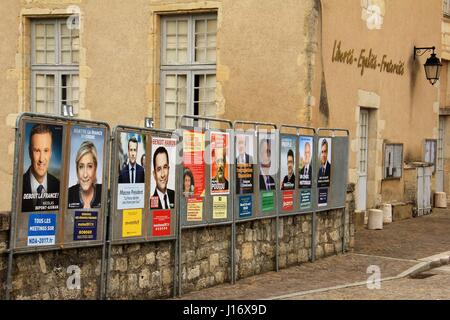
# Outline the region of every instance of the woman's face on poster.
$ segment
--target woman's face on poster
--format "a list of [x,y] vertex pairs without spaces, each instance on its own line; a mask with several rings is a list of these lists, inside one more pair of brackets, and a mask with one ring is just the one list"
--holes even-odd
[[191,178],[187,175],[185,175],[184,180],[184,192],[190,192],[191,180]]
[[77,167],[77,174],[80,185],[82,190],[86,192],[92,187],[95,182],[96,178],[96,166],[93,157],[92,153],[89,152],[82,156],[79,161]]

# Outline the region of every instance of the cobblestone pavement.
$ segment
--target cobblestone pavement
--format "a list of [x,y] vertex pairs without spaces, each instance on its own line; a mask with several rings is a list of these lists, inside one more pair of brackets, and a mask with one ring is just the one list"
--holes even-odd
[[239,280],[235,285],[227,284],[183,295],[180,299],[220,299],[227,300],[236,299],[240,300],[251,299],[263,299],[295,292],[310,290],[346,284],[346,283],[364,281],[368,279],[367,268],[371,265],[376,265],[380,267],[383,277],[395,276],[417,263],[413,261],[404,261],[375,257],[363,256],[349,253],[349,254],[334,256],[318,260],[314,263],[308,263],[275,272],[271,272]]
[[361,286],[336,290],[320,293],[310,294],[302,296],[292,297],[285,300],[356,300],[360,299],[369,300],[435,300],[446,300],[450,299],[450,267],[443,267],[431,270],[421,274],[417,277],[413,278],[408,277],[396,280],[381,282],[381,288],[369,290],[366,286]]
[[354,252],[375,255],[408,259],[418,259],[433,255],[437,253],[450,250],[450,210],[446,209],[438,209],[434,208],[432,214],[416,218],[404,220],[385,225],[383,230],[377,230],[357,229],[355,236],[355,245]]
[[[417,264],[419,259],[450,250],[450,210],[435,209],[431,215],[395,222],[384,226],[383,230],[375,230],[358,229],[355,235],[355,247],[354,252],[318,260],[314,263],[308,263],[275,272],[271,272],[240,280],[235,285],[225,284],[200,291],[185,294],[178,299],[221,299],[225,300],[240,299],[265,299],[293,293],[348,284],[367,280],[369,276],[367,269],[371,264],[380,267],[382,278],[395,276]],[[420,299],[450,299],[449,273],[435,275],[424,279],[415,279],[405,278],[386,282],[382,282],[382,290],[368,290],[366,286],[343,289],[297,297],[293,299],[344,299],[348,298],[373,299]],[[426,291],[431,288],[438,288],[431,296],[426,295]]]

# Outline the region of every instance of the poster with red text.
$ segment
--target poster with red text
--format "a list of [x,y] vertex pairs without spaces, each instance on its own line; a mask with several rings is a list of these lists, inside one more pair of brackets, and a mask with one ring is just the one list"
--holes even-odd
[[[204,138],[205,136],[203,132],[193,131],[184,131],[183,136],[183,164],[184,168],[183,177],[183,194],[190,196],[203,197],[205,194],[205,166],[204,155],[205,145]],[[190,183],[184,183],[188,176],[191,180]],[[185,190],[185,185],[190,187]]]

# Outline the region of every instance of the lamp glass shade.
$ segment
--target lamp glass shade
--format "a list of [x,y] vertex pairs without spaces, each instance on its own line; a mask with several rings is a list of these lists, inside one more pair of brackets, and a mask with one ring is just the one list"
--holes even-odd
[[429,57],[424,65],[424,67],[427,79],[429,80],[432,85],[433,85],[439,80],[440,74],[440,70],[442,65],[439,59],[438,59],[434,53],[432,53],[430,59]]

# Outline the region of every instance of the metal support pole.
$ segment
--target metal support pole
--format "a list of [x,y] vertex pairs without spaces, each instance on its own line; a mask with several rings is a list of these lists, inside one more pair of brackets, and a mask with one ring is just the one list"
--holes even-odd
[[[13,255],[13,249],[11,249],[9,250],[8,261],[8,265],[7,278],[6,289],[5,300],[9,300],[11,299],[10,294],[11,296],[12,286],[12,273]],[[11,228],[10,231],[11,233]]]
[[234,284],[236,283],[236,275],[235,266],[236,244],[236,222],[234,216],[234,209],[233,212],[233,218],[232,226],[231,250],[231,283]]
[[276,272],[280,271],[279,270],[279,220],[278,209],[277,207],[276,225]]
[[[103,243],[102,248],[101,267],[100,288],[99,299],[104,300],[106,296],[107,275],[108,271],[109,259],[108,255],[108,260],[105,264],[105,258],[110,251],[107,252],[107,244],[106,242],[108,234],[107,230],[109,225],[108,221],[110,214],[111,203],[111,199],[110,190],[108,190],[107,197],[107,205],[104,211],[103,222]],[[113,141],[113,136],[111,132],[110,134],[109,141],[107,141],[106,146],[106,155],[110,156],[111,145]],[[108,186],[108,177],[105,175],[103,177],[103,186]],[[114,167],[109,168],[111,173]],[[108,167],[106,167],[105,173],[108,171]],[[109,161],[106,162],[109,163]]]
[[[231,232],[231,241],[230,245],[231,247],[230,258],[231,268],[230,266],[231,273],[230,278],[231,284],[235,284],[236,280],[235,270],[236,238],[236,224],[235,209],[235,205],[236,189],[230,186],[231,202],[232,202],[231,207],[232,208],[231,213],[232,217]],[[237,183],[236,178],[236,154],[232,154],[233,164],[230,160],[228,164],[232,166],[231,173],[231,180],[233,183],[230,185],[233,186]],[[232,151],[236,150],[236,138],[234,130],[231,135],[233,143],[232,142],[233,150],[230,150],[230,155]]]
[[[107,260],[105,264],[105,257],[107,254],[106,250],[107,250],[106,240],[107,226],[107,221],[109,214],[105,214],[103,218],[104,219],[103,232],[104,232],[103,239],[102,251],[101,264],[100,271],[101,269],[100,282],[100,287],[99,298],[100,300],[104,300],[106,295],[105,288],[106,288],[107,280],[107,274],[108,270],[105,270],[109,264],[109,255],[108,258],[108,262]],[[108,203],[110,198],[108,195]],[[109,204],[108,207],[109,209]]]
[[178,296],[181,296],[182,294],[182,250],[181,252],[182,246],[182,233],[181,222],[181,218],[177,220],[179,220],[178,227],[178,249],[177,247],[178,253]]
[[16,122],[15,131],[15,143],[13,181],[13,185],[12,208],[10,222],[10,231],[9,244],[8,261],[7,272],[6,287],[5,300],[11,300],[12,284],[12,273],[14,254],[15,246],[15,242],[17,218],[17,186],[19,167],[19,157],[21,141],[21,133],[19,129],[20,122],[22,117],[22,115],[17,118]]
[[[181,239],[178,237],[179,233],[180,223],[181,218],[180,217],[180,203],[181,203],[180,199],[181,195],[180,189],[181,188],[177,187],[175,193],[176,191],[176,204],[175,202],[176,210],[176,224],[175,229],[176,227],[175,235],[176,233],[174,248],[174,262],[173,285],[173,298],[176,298],[178,290],[180,283],[178,275],[180,274],[180,257],[178,249],[179,245]],[[177,178],[175,182],[175,186],[180,186],[180,180],[181,182],[182,173],[178,164],[176,170],[178,171]],[[179,155],[179,144],[180,140],[178,135],[177,140],[177,149],[176,151]]]
[[312,228],[311,226],[312,232],[311,251],[311,262],[314,262],[316,257],[316,213],[317,212],[313,211],[312,216]]

